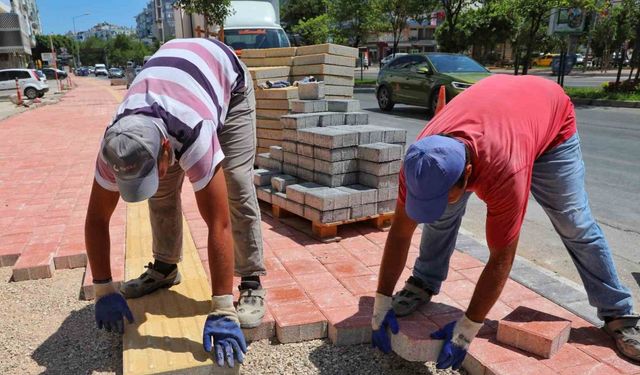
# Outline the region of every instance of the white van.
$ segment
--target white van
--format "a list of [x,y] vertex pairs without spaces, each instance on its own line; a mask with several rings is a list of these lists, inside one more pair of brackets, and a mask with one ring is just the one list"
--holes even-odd
[[94,73],[96,77],[100,75],[109,76],[109,74],[105,64],[95,64],[95,71]]
[[279,24],[279,19],[274,8],[274,4],[267,1],[231,1],[235,13],[225,20],[224,37],[224,42],[238,52],[244,49],[256,49],[271,48],[290,47],[290,42],[285,32]]
[[4,69],[0,71],[0,96],[10,96],[16,93],[16,79],[18,79],[20,89],[24,95],[29,99],[34,99],[38,97],[43,97],[49,90],[48,84],[40,78],[36,71],[32,69]]

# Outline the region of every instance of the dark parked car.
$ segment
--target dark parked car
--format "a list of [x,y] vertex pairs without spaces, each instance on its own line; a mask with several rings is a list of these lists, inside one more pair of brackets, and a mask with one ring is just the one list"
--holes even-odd
[[59,69],[49,68],[43,68],[42,71],[46,77],[47,79],[54,80],[56,79],[56,70],[57,72],[57,78],[60,79],[66,79],[68,74],[64,71]]
[[80,67],[75,70],[75,75],[78,76],[87,76],[91,73],[90,72],[88,67]]
[[422,53],[397,57],[389,62],[385,67],[381,69],[377,79],[376,95],[379,107],[384,111],[391,111],[396,103],[400,103],[425,107],[434,110],[438,99],[438,92],[441,86],[446,87],[446,96],[448,101],[481,79],[491,75],[489,71],[479,63],[467,56],[458,54],[436,53]]
[[108,72],[108,77],[111,78],[123,78],[124,76],[124,72],[122,69],[116,68],[110,68]]

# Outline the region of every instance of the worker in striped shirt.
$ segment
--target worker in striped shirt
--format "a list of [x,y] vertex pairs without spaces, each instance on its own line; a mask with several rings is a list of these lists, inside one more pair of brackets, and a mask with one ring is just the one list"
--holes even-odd
[[[131,321],[132,316],[124,298],[135,298],[181,282],[177,266],[181,258],[183,236],[181,201],[182,182],[186,174],[193,187],[199,211],[208,228],[208,255],[212,287],[211,311],[204,326],[203,341],[205,351],[211,351],[213,340],[218,364],[241,362],[247,347],[240,326],[247,328],[258,326],[263,318],[265,291],[260,284],[260,276],[265,274],[263,259],[260,214],[252,176],[255,153],[255,99],[251,79],[243,65],[228,46],[217,41],[197,38],[173,40],[164,44],[147,63],[133,82],[112,123],[106,130],[97,161],[96,170],[86,221],[86,245],[96,291],[96,318],[99,328],[124,332],[124,316]],[[139,278],[126,282],[119,291],[112,285],[110,265],[109,220],[120,197],[127,202],[139,202],[148,199],[153,238],[153,260]],[[232,293],[234,271],[241,279],[238,309],[234,309]]]

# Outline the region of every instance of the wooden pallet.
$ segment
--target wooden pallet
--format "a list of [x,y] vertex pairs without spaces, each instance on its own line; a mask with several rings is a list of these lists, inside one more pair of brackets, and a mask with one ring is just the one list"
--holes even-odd
[[[338,229],[340,226],[357,223],[368,223],[380,230],[388,230],[392,223],[394,216],[394,212],[380,214],[354,219],[330,223],[321,223],[309,220],[289,211],[282,207],[262,201],[259,201],[264,213],[265,212],[285,223],[301,231],[306,233],[323,242],[333,242],[340,241],[342,238],[338,236]],[[311,223],[311,227],[309,231],[309,223]]]

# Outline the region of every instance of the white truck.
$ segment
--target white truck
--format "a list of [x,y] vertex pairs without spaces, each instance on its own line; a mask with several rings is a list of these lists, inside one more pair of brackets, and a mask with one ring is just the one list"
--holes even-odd
[[[279,0],[235,0],[231,2],[234,13],[225,21],[224,30],[224,42],[240,54],[243,49],[252,49],[290,47],[290,41],[280,24],[279,9]],[[177,38],[204,37],[204,16],[188,14],[177,8],[174,12]],[[212,32],[217,32],[218,27],[214,26],[208,29]]]

